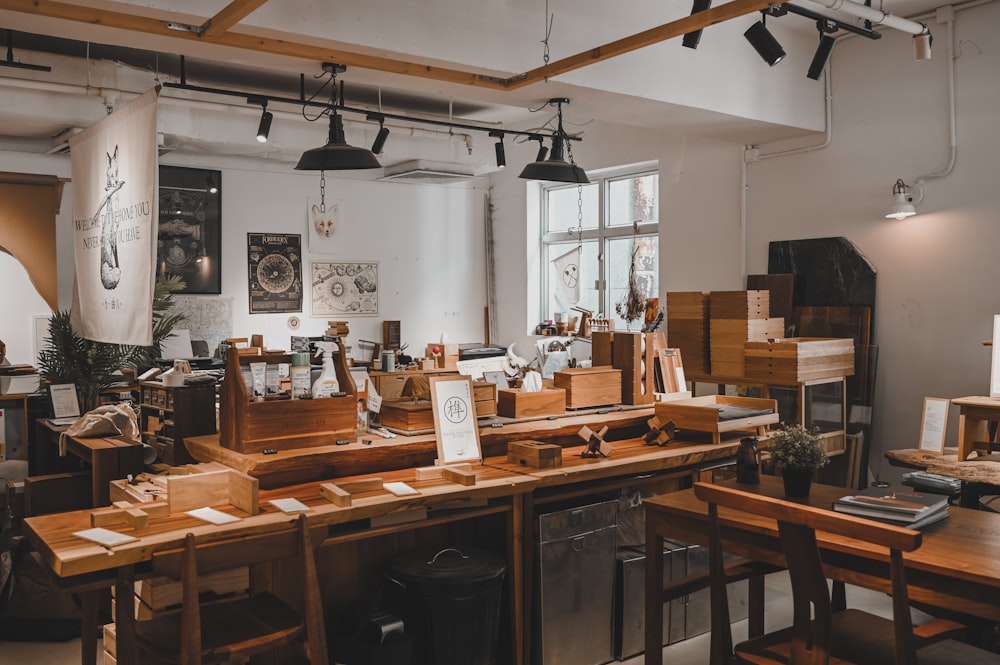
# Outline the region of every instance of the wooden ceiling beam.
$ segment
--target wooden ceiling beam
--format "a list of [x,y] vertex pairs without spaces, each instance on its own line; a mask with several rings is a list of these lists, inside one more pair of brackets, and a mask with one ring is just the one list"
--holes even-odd
[[251,13],[267,2],[267,0],[232,0],[228,5],[218,12],[203,25],[202,37],[215,37],[227,31]]
[[512,90],[543,81],[556,76],[737,17],[765,9],[771,4],[781,4],[787,0],[732,0],[724,4],[585,51],[524,73],[505,78],[482,75],[473,72],[421,64],[398,59],[368,55],[283,39],[228,31],[231,27],[268,0],[234,0],[205,23],[205,29],[179,30],[169,27],[167,21],[120,12],[101,10],[65,2],[50,0],[0,0],[0,9],[156,35],[232,48],[237,48],[322,62],[330,62],[377,71],[500,90]]

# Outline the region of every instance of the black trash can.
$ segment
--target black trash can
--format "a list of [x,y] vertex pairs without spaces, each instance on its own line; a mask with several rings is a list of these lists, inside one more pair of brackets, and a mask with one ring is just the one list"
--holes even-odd
[[496,658],[502,581],[506,566],[503,558],[487,550],[463,547],[423,549],[399,555],[390,564],[387,576],[390,583],[387,604],[404,619],[407,633],[413,636],[417,661],[434,665],[494,665]]

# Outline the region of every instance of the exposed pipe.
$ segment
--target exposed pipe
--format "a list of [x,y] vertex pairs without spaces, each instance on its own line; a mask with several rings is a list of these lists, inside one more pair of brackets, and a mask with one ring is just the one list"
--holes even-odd
[[815,11],[821,11],[823,8],[842,12],[858,18],[915,35],[927,34],[928,30],[927,26],[918,22],[896,16],[889,13],[847,0],[789,0],[795,5]]
[[923,185],[927,180],[944,177],[951,173],[957,160],[957,136],[955,70],[955,61],[957,57],[955,50],[955,12],[952,6],[938,8],[937,13],[939,22],[945,23],[947,31],[948,65],[949,119],[950,141],[950,157],[947,165],[942,171],[919,176],[913,185],[919,190],[919,195],[914,204],[918,205],[923,201],[924,195]]

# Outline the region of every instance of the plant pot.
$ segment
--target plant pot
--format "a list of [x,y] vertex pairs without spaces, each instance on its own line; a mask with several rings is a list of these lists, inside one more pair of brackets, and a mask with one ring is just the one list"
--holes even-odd
[[809,498],[812,479],[814,472],[811,470],[791,469],[785,468],[782,472],[785,494],[786,498]]

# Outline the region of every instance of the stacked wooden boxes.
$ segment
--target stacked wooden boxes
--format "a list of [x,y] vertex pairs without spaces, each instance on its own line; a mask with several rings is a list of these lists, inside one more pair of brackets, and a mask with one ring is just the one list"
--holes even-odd
[[727,291],[710,292],[709,348],[711,375],[737,377],[743,376],[746,342],[765,342],[770,339],[783,337],[785,324],[781,318],[769,318],[769,293],[765,290]]
[[473,381],[473,393],[476,415],[477,418],[489,417],[497,415],[497,387],[495,383],[480,381]]
[[704,292],[667,292],[666,297],[667,334],[669,346],[673,348],[679,348],[687,371],[693,374],[709,374],[709,360],[708,330],[709,312],[709,294]]
[[576,409],[617,404],[622,401],[622,370],[610,367],[603,366],[584,368],[570,368],[554,373],[553,377],[554,387],[566,389],[566,409]]
[[747,377],[764,379],[773,384],[791,384],[820,379],[849,376],[854,374],[854,341],[850,338],[788,338],[770,342],[750,342],[746,344],[745,373]]
[[664,333],[615,332],[612,346],[613,366],[621,371],[622,403],[632,405],[653,403],[655,398],[654,364],[658,350],[667,346]]

